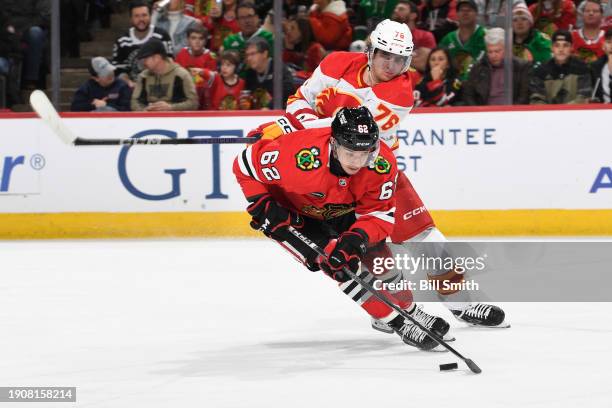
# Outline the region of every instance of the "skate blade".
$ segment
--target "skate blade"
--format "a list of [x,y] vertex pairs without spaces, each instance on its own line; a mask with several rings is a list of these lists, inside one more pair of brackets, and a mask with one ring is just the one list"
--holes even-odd
[[439,344],[437,346],[427,351],[432,352],[448,352],[448,349],[443,346]]
[[394,330],[392,328],[386,329],[379,326],[371,325],[372,329],[373,329],[380,332],[388,334],[393,334],[394,332]]
[[510,328],[511,324],[505,321],[503,321],[503,322],[496,326],[488,326],[475,324],[471,323],[463,322],[464,323],[471,327],[477,328],[488,329],[501,329]]

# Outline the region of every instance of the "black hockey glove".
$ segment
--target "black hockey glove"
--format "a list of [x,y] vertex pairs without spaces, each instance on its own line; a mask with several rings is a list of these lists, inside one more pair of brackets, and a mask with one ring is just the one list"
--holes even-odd
[[300,229],[303,225],[303,218],[298,214],[288,210],[280,205],[268,194],[264,194],[248,199],[252,202],[247,208],[248,213],[253,217],[250,225],[254,229],[263,231],[268,236],[277,240],[283,240],[288,233],[287,230],[289,226]]
[[322,270],[336,281],[343,282],[350,280],[350,278],[342,269],[346,267],[355,274],[359,267],[360,259],[366,252],[367,248],[368,238],[367,234],[362,229],[356,229],[347,231],[341,234],[333,246],[333,240],[326,248],[326,253],[329,253],[328,257],[319,264]]

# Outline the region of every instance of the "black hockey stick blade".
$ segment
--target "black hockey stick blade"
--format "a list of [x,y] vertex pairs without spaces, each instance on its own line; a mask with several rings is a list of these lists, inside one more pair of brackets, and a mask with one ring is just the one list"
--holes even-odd
[[476,374],[480,374],[482,371],[479,366],[470,359],[468,358],[464,358],[463,360],[471,371]]

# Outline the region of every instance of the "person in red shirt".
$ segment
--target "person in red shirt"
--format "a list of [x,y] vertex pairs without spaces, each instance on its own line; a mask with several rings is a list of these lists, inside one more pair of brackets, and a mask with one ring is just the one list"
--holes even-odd
[[181,49],[176,55],[175,60],[178,64],[191,71],[192,75],[199,73],[204,69],[216,70],[217,66],[217,60],[215,54],[205,47],[207,35],[207,30],[201,26],[197,25],[187,30],[188,46]]
[[245,87],[245,81],[237,75],[237,68],[240,62],[240,55],[235,51],[229,50],[221,53],[219,58],[220,64],[219,72],[208,70],[204,71],[202,77],[205,83],[206,91],[203,95],[201,102],[202,109],[215,110],[235,110],[240,109],[239,102],[241,93]]
[[199,19],[210,34],[209,48],[214,51],[218,51],[226,37],[231,34],[240,32],[240,28],[236,16],[237,0],[223,0],[219,7],[219,3],[208,0],[185,0],[185,14]]
[[577,14],[575,5],[572,0],[539,0],[529,6],[529,10],[533,16],[535,28],[550,36],[556,31],[560,29],[570,30],[572,26],[576,25]]
[[[389,147],[379,141],[378,127],[367,107],[339,109],[329,128],[304,129],[293,115],[286,116],[286,120],[292,121],[298,130],[290,136],[261,140],[245,149],[234,161],[233,171],[249,204],[247,210],[252,217],[251,226],[264,232],[266,236],[276,241],[311,271],[321,270],[338,282],[340,289],[374,318],[384,321],[408,344],[426,350],[437,348],[437,342],[428,336],[417,335],[416,325],[405,321],[402,316],[374,297],[343,271],[346,267],[369,283],[375,278],[367,268],[360,267],[367,251],[386,239],[393,229],[395,205],[395,181],[397,177],[397,162]],[[327,252],[324,258],[292,233],[292,228]],[[401,307],[407,307],[407,303],[385,293],[390,301]]]
[[200,109],[204,108],[208,103],[209,96],[207,94],[207,90],[211,84],[207,82],[210,76],[207,71],[215,71],[217,68],[217,62],[216,55],[205,47],[207,35],[207,30],[202,26],[196,25],[187,29],[188,46],[181,49],[176,56],[174,61],[189,71],[194,81],[200,102]]
[[604,55],[603,45],[605,40],[605,32],[601,28],[603,20],[603,5],[597,0],[586,0],[583,11],[583,21],[584,25],[582,29],[572,30],[573,43],[573,54],[586,63],[592,63]]

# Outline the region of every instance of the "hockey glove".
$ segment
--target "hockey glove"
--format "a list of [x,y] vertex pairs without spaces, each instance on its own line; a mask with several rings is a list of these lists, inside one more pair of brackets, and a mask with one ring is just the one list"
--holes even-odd
[[283,116],[274,121],[265,123],[248,133],[247,137],[269,140],[273,140],[281,136],[295,131],[304,129],[304,127],[296,117],[290,113],[285,113],[285,116]]
[[283,240],[287,234],[287,230],[289,226],[300,228],[303,226],[303,218],[298,214],[288,210],[280,205],[268,194],[264,194],[248,199],[252,203],[248,206],[247,210],[253,218],[250,225],[254,229],[263,231],[268,236],[277,240]]
[[328,254],[327,259],[323,260],[320,264],[321,269],[336,281],[343,282],[350,280],[350,278],[342,269],[346,267],[355,274],[358,270],[361,257],[366,253],[368,240],[367,234],[362,229],[356,229],[347,231],[341,234],[338,239],[330,242],[324,250]]

